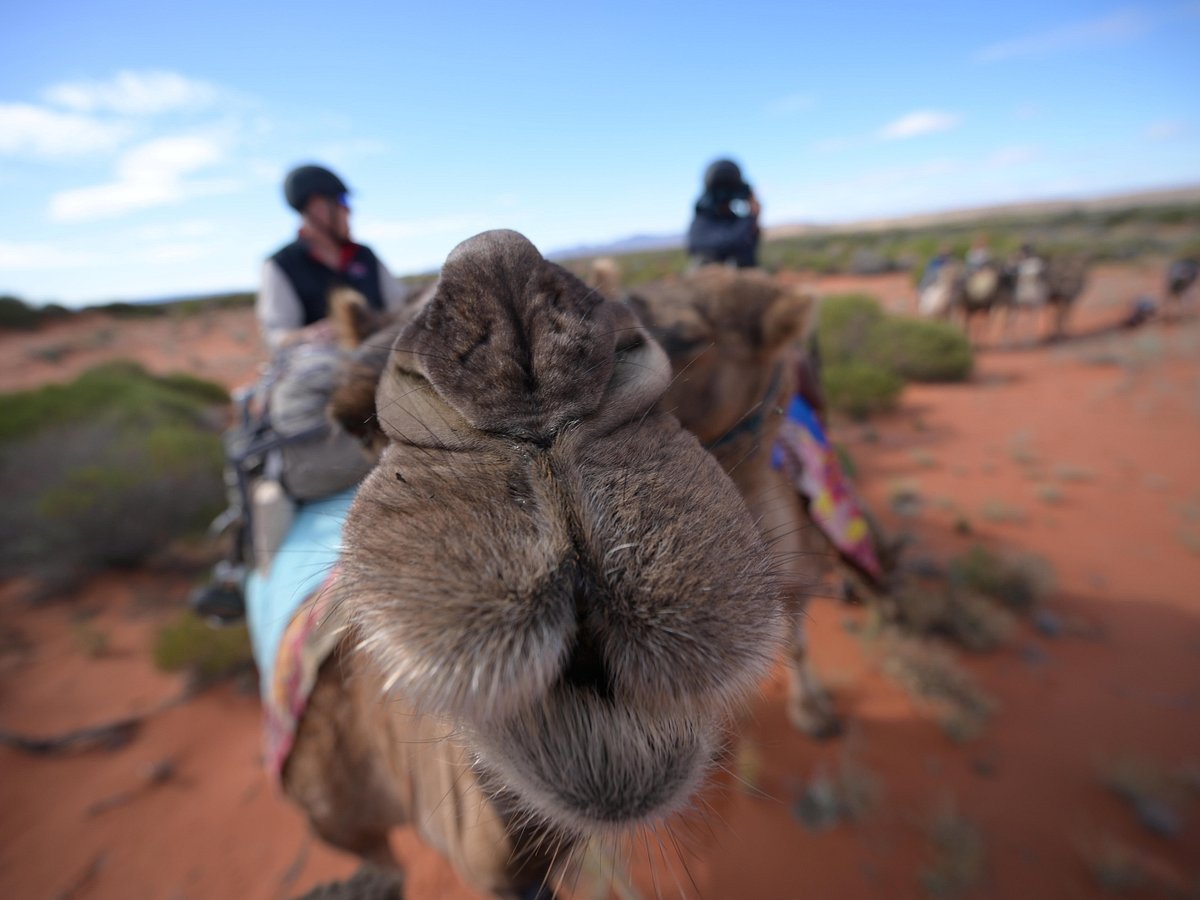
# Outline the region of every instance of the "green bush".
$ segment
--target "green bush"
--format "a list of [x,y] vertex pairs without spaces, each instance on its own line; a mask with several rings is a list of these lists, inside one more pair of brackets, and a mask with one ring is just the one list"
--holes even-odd
[[158,378],[127,362],[93,369],[69,384],[0,397],[0,496],[0,569],[27,572],[48,580],[53,588],[66,588],[86,573],[106,567],[137,564],[181,537],[199,532],[220,510],[225,500],[222,473],[224,456],[220,438],[211,424],[213,402],[225,399],[224,389],[187,377]]
[[833,408],[846,413],[855,418],[862,419],[872,414],[892,408],[903,387],[902,379],[886,369],[866,362],[850,362],[826,366],[821,374],[827,403]]
[[140,319],[160,317],[167,313],[167,308],[164,304],[144,303],[133,303],[122,301],[117,301],[97,307],[113,318],[124,319]]
[[950,582],[953,587],[977,592],[1016,612],[1028,612],[1038,605],[1053,586],[1053,572],[1044,560],[1031,556],[1002,557],[981,544],[971,546],[967,553],[952,560],[949,567]]
[[17,297],[7,296],[0,296],[0,329],[27,330],[33,330],[39,327],[42,317],[38,310],[31,307]]
[[864,353],[867,358],[889,369],[906,380],[921,382],[949,382],[962,381],[968,377],[973,367],[973,354],[968,340],[960,329],[947,322],[927,321],[902,317],[887,317],[876,324],[869,337]]
[[254,665],[248,629],[244,626],[214,628],[188,611],[175,622],[162,628],[158,633],[154,649],[154,661],[161,670],[172,672],[186,672],[199,683],[207,684],[249,669]]
[[884,320],[885,315],[877,300],[872,296],[861,294],[846,294],[826,297],[818,307],[817,338],[822,360],[826,365],[834,365],[866,361],[863,355],[873,333]]
[[950,325],[887,315],[874,297],[862,294],[833,295],[823,300],[818,310],[817,341],[823,365],[822,378],[830,407],[860,418],[892,406],[905,381],[960,381],[969,375],[973,362],[970,346],[959,330]]
[[183,374],[151,376],[136,362],[119,360],[90,369],[68,385],[49,385],[36,390],[0,396],[0,443],[28,436],[46,428],[66,423],[104,419],[128,425],[144,424],[158,420],[165,414],[184,420],[197,421],[205,409],[216,403],[228,402],[228,394],[223,387]]

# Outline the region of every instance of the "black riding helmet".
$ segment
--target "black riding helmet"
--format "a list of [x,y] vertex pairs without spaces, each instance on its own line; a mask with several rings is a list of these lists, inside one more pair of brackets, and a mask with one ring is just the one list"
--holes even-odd
[[709,165],[704,175],[704,185],[707,190],[712,190],[716,188],[735,189],[744,187],[745,183],[739,166],[734,162],[728,159],[718,159]]
[[302,165],[289,172],[284,181],[284,193],[287,203],[298,212],[302,213],[307,202],[313,196],[323,196],[335,199],[351,192],[337,175],[328,169],[318,165]]

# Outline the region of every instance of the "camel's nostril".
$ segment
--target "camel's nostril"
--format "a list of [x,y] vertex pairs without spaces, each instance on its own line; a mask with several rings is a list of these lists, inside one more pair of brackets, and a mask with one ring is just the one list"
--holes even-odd
[[613,694],[612,681],[604,660],[600,646],[594,635],[581,624],[577,633],[576,642],[570,653],[563,674],[563,680],[566,684],[582,691],[586,691],[606,700],[610,700]]

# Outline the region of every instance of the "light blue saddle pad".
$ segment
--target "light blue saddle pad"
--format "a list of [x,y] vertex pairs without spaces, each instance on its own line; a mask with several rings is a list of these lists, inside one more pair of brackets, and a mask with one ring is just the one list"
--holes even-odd
[[299,505],[293,522],[264,578],[256,569],[250,575],[245,589],[247,617],[256,662],[264,695],[271,684],[278,650],[284,631],[301,604],[323,584],[337,561],[341,549],[342,527],[358,486],[339,493]]

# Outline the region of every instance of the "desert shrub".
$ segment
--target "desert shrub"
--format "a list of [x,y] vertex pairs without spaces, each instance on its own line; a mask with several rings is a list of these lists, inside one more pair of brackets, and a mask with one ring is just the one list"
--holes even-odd
[[246,671],[254,665],[248,629],[244,626],[214,628],[189,611],[183,614],[174,622],[163,627],[158,633],[154,648],[154,663],[164,671],[188,673],[197,683],[206,684]]
[[1053,574],[1046,562],[1033,556],[1003,557],[977,543],[963,555],[951,560],[948,571],[951,583],[956,589],[974,591],[998,602],[1015,612],[1027,612],[1037,605],[1052,587]]
[[822,359],[826,365],[833,365],[863,361],[863,353],[872,333],[885,316],[884,311],[874,297],[862,294],[831,295],[821,301],[818,309],[817,340]]
[[885,368],[865,362],[852,362],[825,366],[822,377],[826,399],[831,408],[844,412],[855,418],[865,418],[873,413],[892,408],[903,387],[902,379]]
[[49,427],[71,422],[109,420],[128,425],[148,424],[167,416],[181,420],[196,420],[205,408],[229,398],[224,388],[187,375],[151,376],[137,363],[130,361],[116,361],[92,368],[67,385],[49,385],[36,390],[0,396],[0,443],[30,435]]
[[7,501],[0,506],[0,569],[31,572],[64,587],[85,573],[109,566],[136,564],[179,538],[201,530],[224,503],[222,442],[211,423],[213,402],[225,396],[223,389],[187,377],[155,378],[131,363],[95,368],[70,384],[0,397],[0,491]]
[[161,317],[168,312],[166,305],[153,303],[133,303],[122,301],[117,301],[97,307],[113,318],[124,319],[139,319]]
[[860,419],[893,406],[906,380],[923,381],[952,381],[967,378],[973,363],[970,345],[959,331],[946,323],[933,323],[886,315],[874,297],[861,294],[828,296],[821,304],[818,315],[817,340],[824,366],[822,374],[828,402],[832,408]]
[[925,321],[886,314],[874,297],[860,294],[832,295],[821,302],[818,315],[817,338],[823,360],[832,365],[855,362],[868,363],[884,369],[903,379],[911,381],[957,381],[965,379],[970,373],[973,363],[972,349],[961,331],[948,323]]
[[948,322],[926,321],[890,315],[877,323],[869,338],[869,345],[863,350],[868,358],[886,367],[906,380],[921,382],[947,382],[962,381],[968,377],[973,367],[973,356],[970,344],[961,330]]
[[928,836],[934,857],[932,864],[922,873],[922,883],[928,893],[935,898],[953,898],[973,894],[984,880],[986,855],[983,833],[975,823],[958,813],[952,803],[936,814],[929,827]]
[[174,316],[186,317],[216,310],[252,306],[256,298],[256,294],[251,292],[235,292],[231,293],[189,298],[181,300],[170,301],[160,304],[144,304],[138,306],[153,306]]
[[0,297],[0,329],[25,330],[34,330],[40,325],[42,317],[38,310],[31,307],[19,298],[5,295]]
[[972,588],[939,584],[914,582],[901,588],[896,595],[899,623],[904,631],[920,635],[934,635],[947,638],[969,650],[986,651],[994,649],[1003,644],[1012,631],[1013,622],[1012,615],[994,601]]
[[913,697],[931,709],[946,735],[957,741],[966,741],[978,736],[995,710],[997,702],[982,690],[967,670],[962,667],[948,647],[929,639],[910,636],[888,626],[876,637],[882,672],[898,683]]

